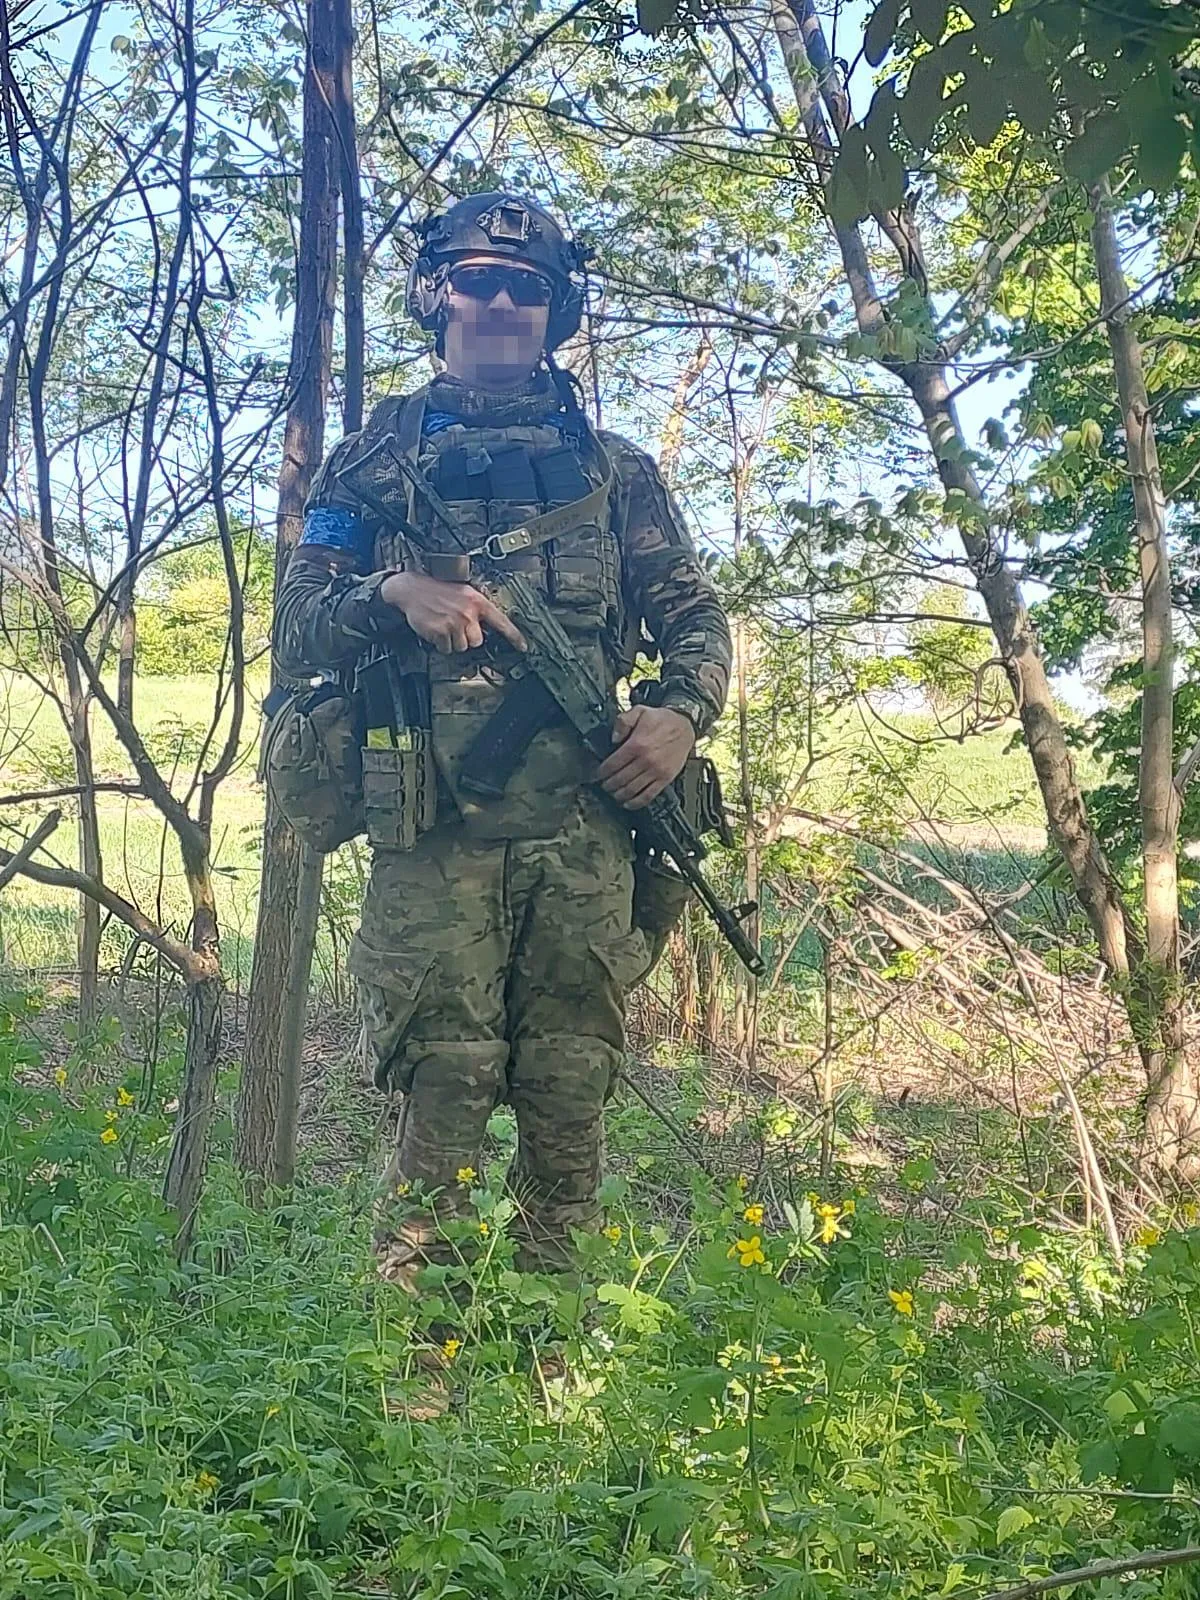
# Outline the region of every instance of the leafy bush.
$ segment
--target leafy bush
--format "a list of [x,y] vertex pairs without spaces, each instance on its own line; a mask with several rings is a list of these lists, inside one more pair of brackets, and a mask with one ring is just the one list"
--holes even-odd
[[[430,1423],[393,1414],[409,1383],[411,1310],[373,1280],[364,1244],[368,1180],[301,1190],[266,1216],[243,1208],[227,1166],[217,1164],[196,1259],[177,1267],[167,1218],[140,1166],[159,1161],[169,1127],[164,1088],[122,1081],[85,1089],[81,1064],[48,1074],[9,1018],[0,1037],[0,1600],[398,1595],[436,1600],[577,1600],[641,1596],[821,1600],[982,1593],[1017,1577],[1140,1548],[1197,1542],[1200,1467],[1200,1231],[1146,1233],[1128,1275],[1119,1278],[1091,1244],[938,1192],[935,1167],[916,1161],[902,1178],[913,1204],[892,1214],[867,1193],[767,1202],[736,1181],[723,1189],[693,1173],[690,1220],[674,1232],[644,1215],[624,1180],[610,1180],[608,1232],[588,1243],[581,1289],[513,1271],[498,1165],[474,1189],[473,1265],[436,1272],[424,1316],[452,1324],[453,1409]],[[565,1340],[572,1371],[562,1386],[539,1381],[531,1355],[551,1332]],[[1123,1598],[1190,1594],[1185,1568],[1122,1582]]]
[[[229,589],[219,545],[214,541],[167,553],[149,569],[138,593],[138,670],[153,677],[216,672],[226,660],[230,615]],[[255,659],[266,650],[269,636],[273,578],[273,550],[267,540],[257,533],[241,534],[234,540],[244,605],[244,646],[247,659]]]

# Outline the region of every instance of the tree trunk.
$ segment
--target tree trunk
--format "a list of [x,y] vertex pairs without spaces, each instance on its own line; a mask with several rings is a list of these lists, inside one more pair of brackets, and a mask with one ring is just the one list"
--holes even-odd
[[275,1132],[280,1100],[279,1049],[283,1017],[278,997],[283,993],[290,962],[299,869],[300,843],[267,791],[259,899],[235,1122],[234,1161],[247,1180],[247,1194],[252,1204],[261,1205],[264,1183],[273,1181]]
[[[325,404],[330,380],[335,289],[338,161],[335,126],[329,110],[335,98],[335,30],[332,0],[310,0],[308,7],[308,58],[304,84],[302,179],[296,306],[289,374],[292,399],[286,421],[277,513],[276,594],[292,550],[301,537],[304,501],[323,453]],[[258,1180],[274,1180],[275,1124],[280,1102],[282,1011],[278,999],[285,992],[291,967],[300,873],[299,844],[268,796],[262,871],[237,1118],[236,1161],[243,1172]]]
[[363,418],[365,341],[364,284],[365,261],[362,202],[357,148],[353,85],[353,24],[351,0],[333,0],[333,110],[337,133],[339,190],[341,195],[344,256],[343,310],[344,318],[344,357],[345,363],[343,424],[346,434],[360,430]]
[[188,1013],[183,1083],[174,1137],[164,1184],[164,1200],[178,1215],[176,1251],[181,1258],[189,1252],[204,1182],[211,1120],[220,1055],[222,982],[215,951],[198,964],[187,985]]
[[724,1024],[724,1006],[721,985],[722,965],[720,941],[709,939],[698,954],[700,1001],[700,1033],[703,1046],[714,1053],[719,1047]]
[[694,1044],[697,1024],[697,987],[696,942],[692,924],[694,919],[689,906],[671,936],[670,946],[674,983],[675,1010],[685,1043]]
[[275,1126],[273,1183],[284,1188],[292,1182],[295,1166],[301,1092],[301,1064],[313,952],[321,897],[323,858],[309,847],[301,847],[298,893],[287,984],[283,999],[280,1048],[279,1105]]
[[671,407],[661,433],[658,462],[661,475],[669,487],[673,487],[682,451],[684,425],[690,393],[703,374],[712,353],[711,335],[706,328],[701,334],[695,351],[679,375],[673,394]]
[[[99,959],[101,928],[101,907],[91,896],[81,895],[77,923],[77,955],[79,972],[78,1020],[82,1032],[94,1026],[99,1012]],[[80,772],[77,759],[77,779],[80,789],[79,841],[81,867],[86,876],[102,882],[103,874],[97,802],[91,776],[91,754],[89,741],[87,765],[89,775],[86,779]]]
[[209,1151],[209,1135],[220,1055],[223,982],[220,967],[217,917],[207,845],[194,841],[184,846],[184,868],[192,903],[192,949],[184,973],[188,994],[188,1016],[183,1077],[178,1114],[164,1184],[164,1201],[178,1216],[176,1251],[181,1258],[188,1253],[201,1198]]
[[1146,953],[1140,993],[1145,998],[1141,1042],[1149,1080],[1143,1158],[1155,1167],[1189,1180],[1200,1176],[1200,1086],[1185,1045],[1184,992],[1180,973],[1177,862],[1180,797],[1174,777],[1174,642],[1167,512],[1140,343],[1132,323],[1128,287],[1121,263],[1107,178],[1091,188],[1092,239],[1101,293],[1101,307],[1112,352],[1132,486],[1142,598],[1143,663],[1139,800],[1142,832]]

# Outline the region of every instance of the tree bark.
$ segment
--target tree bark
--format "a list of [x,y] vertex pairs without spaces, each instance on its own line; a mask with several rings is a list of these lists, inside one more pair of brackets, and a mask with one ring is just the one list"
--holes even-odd
[[[77,923],[77,958],[79,971],[78,1020],[81,1031],[94,1027],[99,1011],[99,964],[101,929],[100,905],[90,896],[80,896]],[[82,745],[76,747],[76,763],[79,788],[79,841],[81,868],[86,876],[100,880],[103,876],[98,810],[86,701],[83,706]]]
[[220,1052],[223,985],[215,948],[197,964],[187,982],[188,1009],[183,1084],[173,1142],[164,1183],[164,1201],[179,1217],[175,1251],[182,1258],[189,1252],[204,1183]]
[[1172,1171],[1187,1181],[1200,1176],[1200,1083],[1185,1042],[1183,985],[1180,972],[1177,862],[1180,797],[1174,777],[1174,642],[1167,512],[1141,347],[1131,317],[1128,286],[1121,263],[1108,180],[1104,178],[1090,189],[1091,233],[1101,293],[1101,308],[1112,353],[1132,486],[1142,599],[1143,662],[1139,782],[1146,937],[1144,980],[1138,987],[1145,1000],[1141,1042],[1149,1079],[1143,1158],[1159,1170]]
[[[337,207],[337,134],[330,110],[335,98],[335,26],[332,0],[310,0],[308,7],[308,56],[303,99],[303,146],[296,305],[289,373],[291,400],[286,420],[277,512],[276,595],[289,558],[302,533],[303,506],[323,452],[325,407],[330,379],[335,291]],[[268,796],[260,891],[237,1118],[235,1157],[241,1170],[250,1177],[252,1194],[275,1175],[275,1128],[280,1102],[281,995],[285,992],[291,965],[300,871],[300,844]]]
[[323,857],[305,845],[301,849],[297,903],[287,984],[283,999],[280,1049],[279,1104],[275,1127],[273,1184],[286,1188],[293,1180],[296,1158],[302,1079],[301,1064],[313,952],[321,897]]
[[341,198],[344,263],[343,301],[345,378],[344,383],[343,424],[346,434],[360,430],[363,418],[365,339],[364,286],[365,259],[362,202],[359,174],[353,84],[353,25],[351,0],[333,0],[333,110],[337,133],[339,190]]
[[705,328],[701,334],[695,351],[680,373],[674,390],[670,409],[661,433],[658,461],[660,472],[668,487],[674,486],[683,445],[683,432],[691,391],[702,376],[712,354],[712,341],[710,332]]

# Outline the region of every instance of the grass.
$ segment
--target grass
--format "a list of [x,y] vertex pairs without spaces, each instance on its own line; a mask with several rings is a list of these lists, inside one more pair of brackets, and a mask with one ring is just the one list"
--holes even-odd
[[[1166,1215],[1140,1236],[1121,1275],[1087,1232],[1058,1232],[1031,1201],[963,1190],[946,1164],[946,1130],[933,1125],[884,1188],[837,1173],[819,1195],[812,1142],[780,1143],[765,1114],[751,1131],[761,1154],[752,1179],[708,1178],[676,1151],[639,1180],[651,1129],[630,1101],[613,1120],[614,1157],[635,1176],[607,1185],[610,1235],[585,1244],[579,1285],[514,1272],[502,1171],[512,1146],[505,1124],[472,1198],[476,1215],[454,1236],[473,1262],[431,1273],[419,1307],[373,1279],[365,1241],[370,1179],[353,1164],[327,1185],[306,1176],[262,1214],[247,1209],[219,1149],[192,1260],[178,1267],[154,1185],[170,1133],[171,1047],[150,1085],[114,1053],[71,1062],[60,1086],[22,1037],[22,1002],[11,1000],[0,1044],[0,1600],[112,1600],[124,1596],[226,1600],[395,1596],[410,1600],[800,1600],[969,1600],[1032,1575],[1200,1540],[1200,1355],[1194,1313],[1200,1291],[1200,1231]],[[451,1410],[435,1421],[412,1414],[424,1382],[411,1365],[415,1343],[448,1340]],[[1126,1600],[1184,1600],[1195,1593],[1191,1567],[1098,1589]],[[570,1357],[566,1381],[544,1381],[534,1356],[551,1345]],[[678,1111],[699,1138],[698,1102],[684,1098]]]
[[[219,909],[231,972],[247,967],[254,926],[264,797],[254,778],[259,729],[258,700],[266,685],[257,681],[250,686],[243,740],[235,769],[218,793],[214,812],[213,857],[218,879]],[[186,930],[190,909],[177,846],[158,811],[147,801],[116,794],[99,796],[102,853],[106,881],[119,893],[178,932]],[[12,793],[74,783],[69,744],[56,708],[28,680],[0,672],[0,782]],[[144,739],[178,795],[184,794],[211,712],[213,683],[204,677],[168,679],[143,678],[135,685],[135,711]],[[38,970],[73,965],[75,902],[72,895],[19,878],[5,891],[2,920],[3,960],[10,967]],[[70,800],[3,809],[5,843],[16,839],[56,802],[66,818],[50,845],[59,862],[74,866],[78,859]],[[133,767],[102,713],[93,716],[95,767],[100,781],[131,782]],[[117,965],[129,937],[120,925],[109,924],[101,954],[106,965]]]

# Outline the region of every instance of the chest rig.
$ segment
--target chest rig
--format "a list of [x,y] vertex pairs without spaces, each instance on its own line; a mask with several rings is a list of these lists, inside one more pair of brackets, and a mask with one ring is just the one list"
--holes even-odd
[[[455,519],[456,536],[435,516],[419,491],[409,493],[405,532],[382,532],[376,540],[376,567],[416,568],[436,577],[476,581],[462,552],[482,548],[535,583],[597,678],[610,689],[632,666],[631,640],[637,636],[625,597],[621,549],[615,526],[615,488],[607,455],[586,426],[563,426],[559,417],[493,426],[486,419],[463,421],[439,416],[436,431],[422,430],[423,396],[401,400],[385,425]],[[594,765],[571,728],[554,724],[536,732],[502,795],[490,798],[463,784],[464,764],[520,678],[510,653],[485,650],[448,655],[422,651],[428,682],[429,730],[440,785],[472,832],[483,838],[544,838],[561,827],[580,788],[594,776]]]

